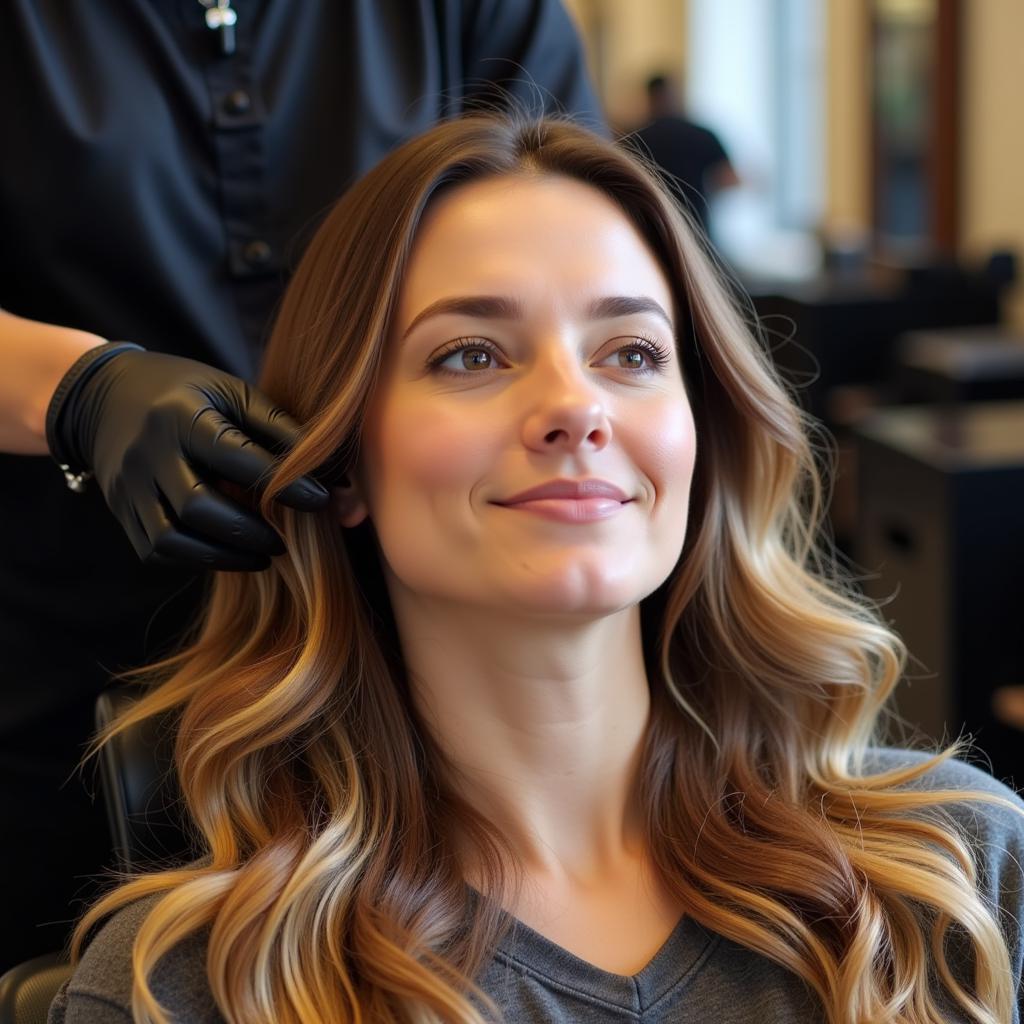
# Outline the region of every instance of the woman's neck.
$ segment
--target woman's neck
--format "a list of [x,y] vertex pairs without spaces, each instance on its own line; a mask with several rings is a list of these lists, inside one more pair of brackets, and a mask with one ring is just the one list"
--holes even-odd
[[513,624],[504,616],[500,625],[483,615],[444,614],[435,603],[428,619],[407,616],[400,623],[403,653],[417,707],[457,775],[451,782],[462,797],[502,831],[526,873],[554,884],[582,885],[632,869],[642,852],[642,826],[635,790],[650,710],[650,694],[644,668],[638,606],[573,629],[556,629],[550,624]]

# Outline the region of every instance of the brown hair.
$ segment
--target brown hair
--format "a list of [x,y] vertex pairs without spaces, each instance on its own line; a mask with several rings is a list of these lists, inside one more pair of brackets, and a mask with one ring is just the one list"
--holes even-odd
[[[652,711],[640,769],[647,844],[660,875],[698,922],[796,973],[818,995],[829,1021],[940,1021],[927,966],[935,955],[939,977],[973,1021],[996,1024],[1009,1020],[1012,994],[1006,939],[977,891],[972,850],[940,805],[987,795],[900,789],[958,751],[956,744],[918,767],[870,775],[865,753],[880,737],[880,714],[906,663],[903,645],[839,572],[818,540],[824,499],[808,423],[779,379],[745,310],[654,173],[615,145],[566,120],[476,114],[442,124],[394,152],[339,200],[310,245],[284,298],[259,386],[306,425],[305,437],[279,464],[260,506],[286,539],[287,551],[263,574],[218,574],[198,637],[178,654],[144,671],[159,684],[103,737],[167,708],[178,712],[176,763],[187,805],[209,857],[192,865],[135,877],[94,905],[76,930],[75,951],[100,917],[144,894],[162,893],[135,941],[135,1019],[166,1021],[146,981],[159,957],[187,935],[209,924],[208,975],[214,998],[227,1021],[439,1021],[478,1024],[498,1009],[472,985],[507,923],[495,898],[518,868],[500,833],[447,785],[449,766],[412,704],[370,524],[343,532],[329,514],[299,514],[272,502],[284,485],[330,461],[341,471],[358,459],[360,422],[372,394],[406,261],[423,211],[439,190],[490,175],[561,174],[587,183],[616,202],[657,256],[689,325],[678,341],[699,441],[686,546],[674,572],[640,609]],[[976,958],[972,992],[962,989],[944,962],[942,935],[952,922],[964,929]],[[456,820],[479,847],[485,899],[473,901],[448,838]]]

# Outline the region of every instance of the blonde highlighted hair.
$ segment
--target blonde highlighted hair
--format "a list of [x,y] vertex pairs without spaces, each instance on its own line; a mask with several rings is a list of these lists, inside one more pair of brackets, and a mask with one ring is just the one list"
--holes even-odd
[[[496,175],[564,175],[585,182],[614,200],[650,247],[670,281],[685,329],[677,340],[699,440],[687,540],[674,572],[640,607],[652,707],[638,780],[648,848],[662,880],[699,923],[783,966],[814,990],[830,1023],[884,1021],[924,1024],[942,1019],[928,968],[973,1022],[1006,1024],[1014,997],[1007,943],[979,891],[973,851],[942,806],[968,797],[1013,806],[991,794],[902,789],[962,749],[955,744],[921,765],[879,774],[868,773],[867,750],[881,739],[882,715],[907,661],[903,645],[833,563],[819,537],[825,499],[810,426],[772,367],[756,328],[658,177],[631,154],[569,121],[481,113],[446,122],[396,150],[339,200],[311,243],[285,295],[258,386],[306,425],[302,441],[279,462],[259,506],[286,540],[287,552],[262,574],[218,574],[197,632],[180,653],[136,673],[155,685],[94,744],[149,716],[172,710],[177,725],[175,763],[187,808],[206,856],[193,864],[132,877],[93,906],[75,929],[73,955],[99,920],[141,896],[161,894],[135,940],[133,1010],[136,1021],[166,1022],[147,980],[159,958],[188,935],[209,925],[208,979],[226,1021],[479,1023],[501,1019],[498,1009],[474,983],[508,924],[495,894],[518,890],[521,873],[499,831],[454,792],[449,764],[412,702],[370,523],[343,532],[329,514],[298,514],[272,501],[289,482],[324,465],[352,467],[414,233],[430,198],[469,180]],[[953,924],[965,932],[974,955],[974,984],[962,988],[944,959],[943,937]],[[477,846],[485,899],[472,900],[451,841],[454,825]]]

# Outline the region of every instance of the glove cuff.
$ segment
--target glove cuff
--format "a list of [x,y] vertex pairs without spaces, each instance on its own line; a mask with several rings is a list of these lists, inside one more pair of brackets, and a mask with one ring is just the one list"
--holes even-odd
[[59,383],[48,405],[45,423],[46,440],[51,454],[63,472],[69,489],[78,492],[83,492],[85,482],[92,474],[81,458],[62,443],[60,431],[62,415],[75,394],[102,365],[122,352],[131,349],[145,351],[142,346],[129,342],[110,342],[91,348],[72,364]]

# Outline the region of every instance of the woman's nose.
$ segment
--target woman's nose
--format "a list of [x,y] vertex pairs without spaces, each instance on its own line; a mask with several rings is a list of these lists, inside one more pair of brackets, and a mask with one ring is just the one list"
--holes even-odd
[[605,405],[607,396],[587,374],[593,372],[576,354],[568,355],[564,352],[552,358],[540,360],[529,380],[524,382],[529,396],[529,412],[523,424],[524,441],[530,449],[549,452],[553,449],[574,450],[584,445],[598,451],[607,445],[611,437],[611,426]]

